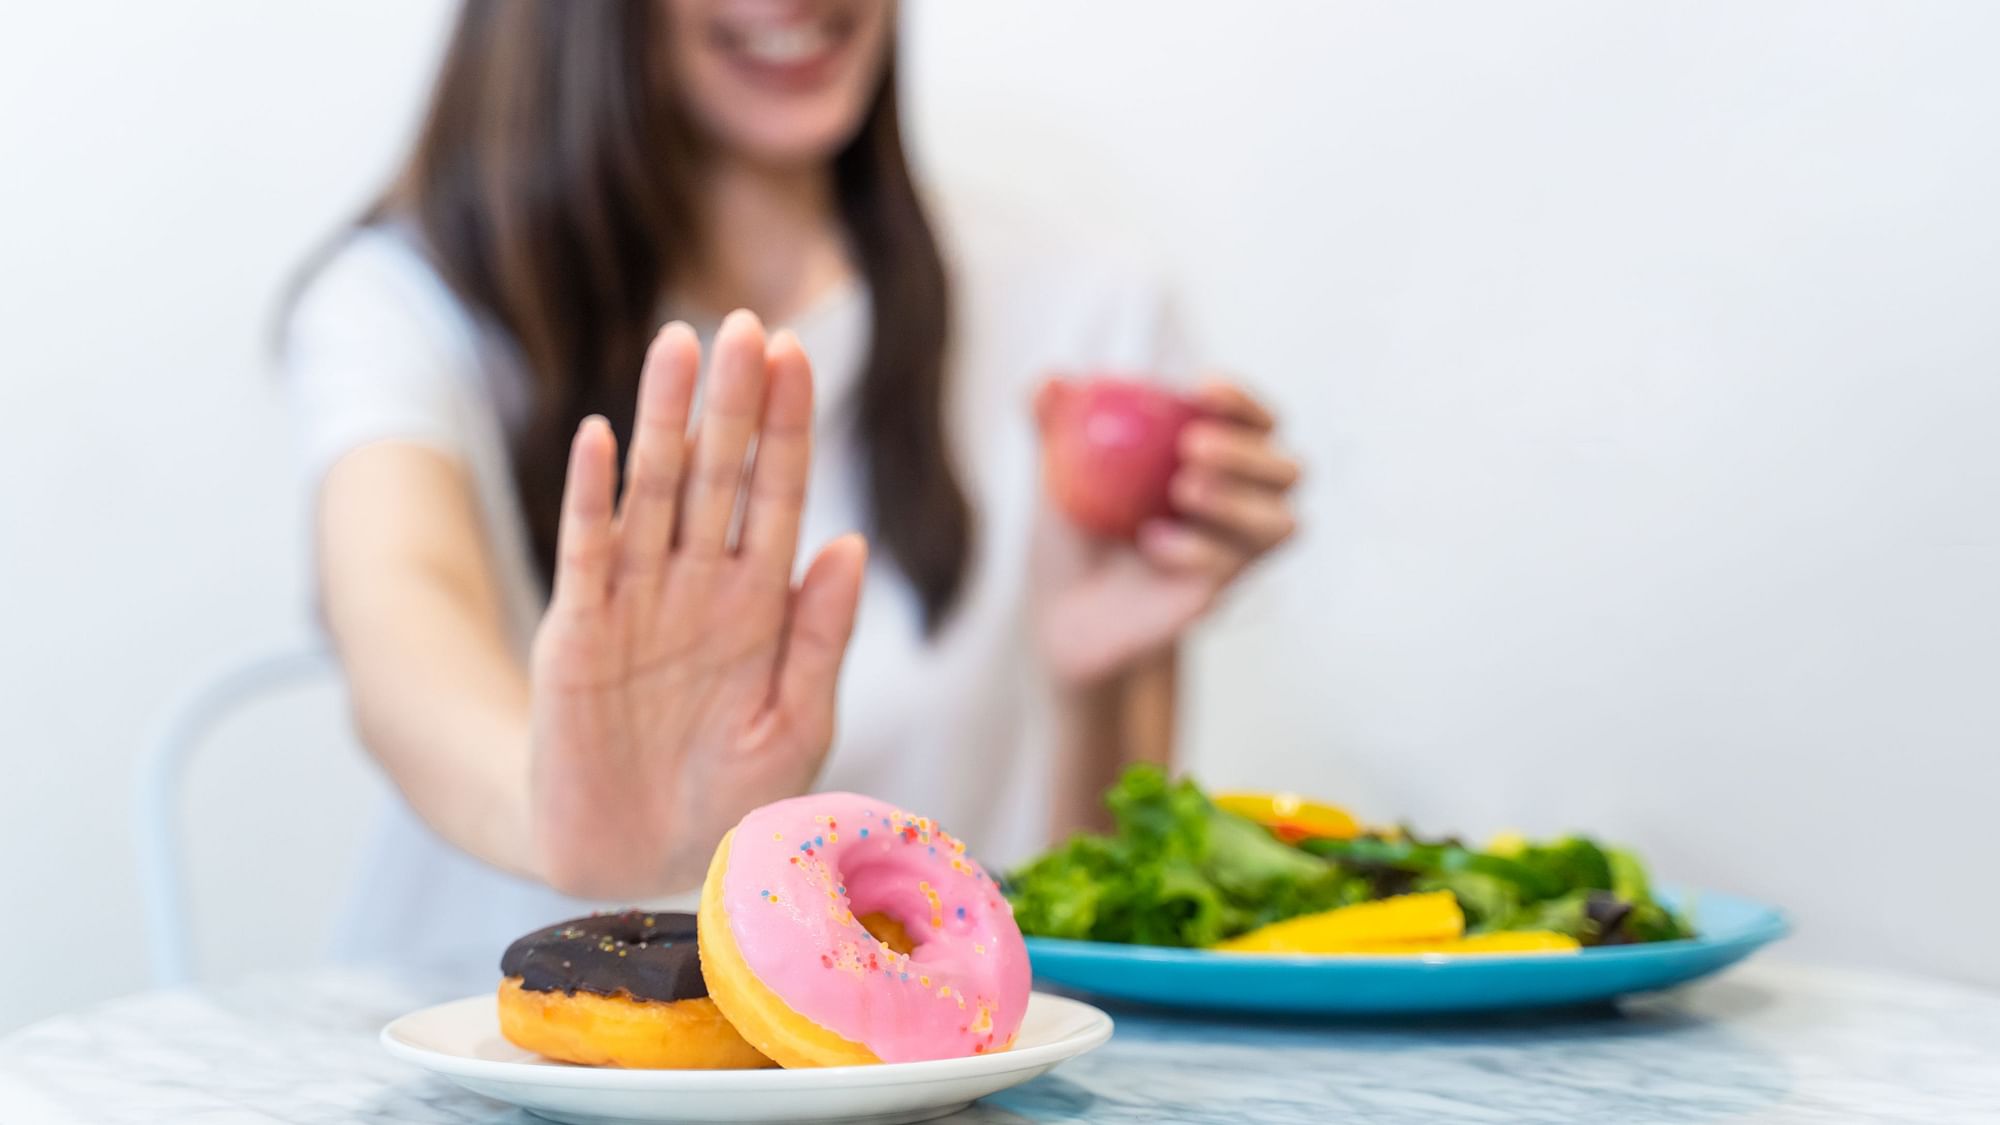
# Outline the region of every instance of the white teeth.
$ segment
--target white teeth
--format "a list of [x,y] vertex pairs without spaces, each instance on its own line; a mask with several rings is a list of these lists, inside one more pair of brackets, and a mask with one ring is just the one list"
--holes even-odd
[[760,28],[751,30],[743,37],[744,52],[760,62],[777,65],[788,65],[808,59],[818,54],[828,45],[830,38],[822,23],[806,23],[796,25]]

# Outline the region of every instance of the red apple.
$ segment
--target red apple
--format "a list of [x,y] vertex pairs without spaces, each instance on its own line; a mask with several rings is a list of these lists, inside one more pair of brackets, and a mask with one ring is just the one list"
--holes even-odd
[[1170,483],[1179,462],[1178,441],[1182,429],[1200,413],[1190,400],[1145,383],[1114,377],[1097,377],[1078,381],[1061,380],[1052,386],[1042,419],[1046,482],[1056,506],[1076,525],[1096,535],[1131,541],[1144,521],[1171,514]]

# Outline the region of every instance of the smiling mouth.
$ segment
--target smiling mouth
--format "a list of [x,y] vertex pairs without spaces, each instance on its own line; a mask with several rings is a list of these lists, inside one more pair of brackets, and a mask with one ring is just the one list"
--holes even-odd
[[792,71],[812,68],[836,55],[852,38],[858,22],[852,13],[835,7],[817,10],[788,12],[774,17],[726,18],[711,24],[711,43],[752,68],[777,71]]

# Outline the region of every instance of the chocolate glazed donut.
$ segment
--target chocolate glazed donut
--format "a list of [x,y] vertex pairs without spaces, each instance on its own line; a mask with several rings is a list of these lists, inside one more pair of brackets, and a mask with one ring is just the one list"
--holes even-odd
[[576,919],[537,931],[514,941],[502,955],[499,1011],[502,1033],[514,1044],[551,1058],[574,1063],[645,1068],[716,1069],[762,1067],[774,1064],[742,1040],[709,998],[700,968],[694,915],[630,910]]
[[699,968],[694,915],[678,913],[649,913],[630,909],[621,913],[595,915],[552,926],[517,939],[504,952],[500,966],[504,976],[521,979],[523,989],[538,992],[560,991],[570,996],[581,990],[609,997],[623,993],[637,999],[669,1002],[704,997],[708,994]]

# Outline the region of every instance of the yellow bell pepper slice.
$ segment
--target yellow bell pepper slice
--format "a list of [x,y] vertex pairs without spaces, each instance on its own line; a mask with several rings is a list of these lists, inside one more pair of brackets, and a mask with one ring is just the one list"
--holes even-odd
[[1357,819],[1344,809],[1289,793],[1231,792],[1217,795],[1213,798],[1217,806],[1263,825],[1288,844],[1307,838],[1350,839],[1361,834],[1362,829]]
[[1256,953],[1341,953],[1361,944],[1434,942],[1458,939],[1464,932],[1464,916],[1456,899],[1449,891],[1436,891],[1362,903],[1266,925],[1212,946],[1218,951]]
[[1502,931],[1440,941],[1358,943],[1343,953],[1393,955],[1438,954],[1457,955],[1483,955],[1529,953],[1574,953],[1580,949],[1579,943],[1571,936],[1549,931]]

